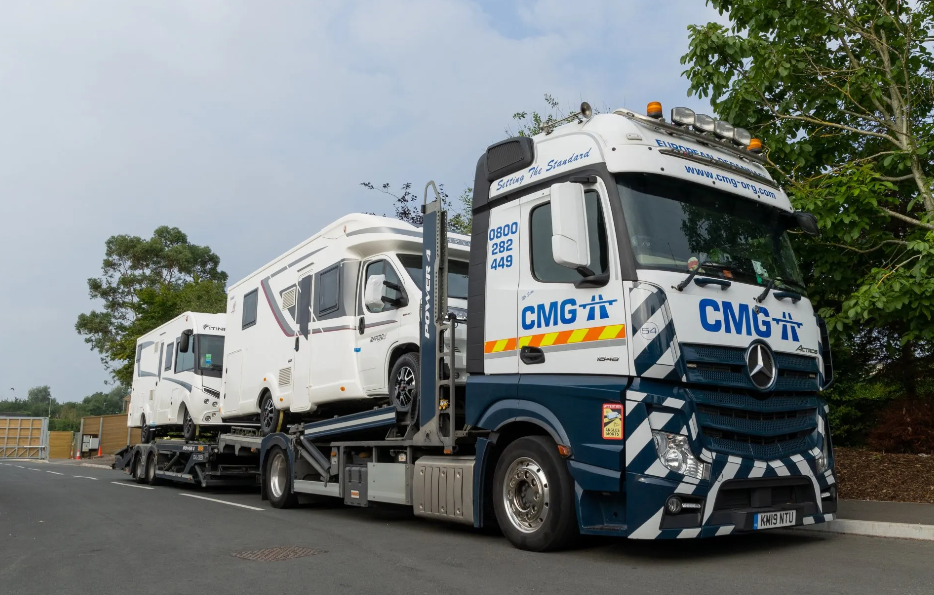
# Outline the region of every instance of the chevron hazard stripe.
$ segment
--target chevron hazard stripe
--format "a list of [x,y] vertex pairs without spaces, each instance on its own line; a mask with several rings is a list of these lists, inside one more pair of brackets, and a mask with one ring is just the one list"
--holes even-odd
[[543,347],[625,338],[625,325],[609,325],[573,330],[563,331],[512,338],[484,342],[484,354],[512,351],[525,346]]

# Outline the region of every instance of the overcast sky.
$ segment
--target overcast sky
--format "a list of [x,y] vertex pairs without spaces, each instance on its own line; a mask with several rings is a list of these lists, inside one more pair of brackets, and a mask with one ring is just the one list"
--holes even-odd
[[73,401],[104,388],[109,375],[73,328],[78,314],[97,307],[88,297],[86,279],[100,274],[105,239],[114,234],[150,235],[160,224],[180,227],[194,243],[211,246],[232,283],[340,216],[353,211],[393,212],[389,199],[361,188],[359,182],[443,182],[455,194],[471,183],[476,161],[487,145],[502,138],[514,112],[544,108],[543,94],[550,93],[570,108],[584,99],[596,106],[642,108],[651,100],[709,110],[707,102],[688,97],[679,57],[687,50],[687,24],[723,19],[698,0],[635,1],[535,0],[482,2],[466,0],[299,2],[264,1],[40,2],[4,2],[0,12],[0,378],[1,398],[23,397],[31,386],[49,384],[58,401]]

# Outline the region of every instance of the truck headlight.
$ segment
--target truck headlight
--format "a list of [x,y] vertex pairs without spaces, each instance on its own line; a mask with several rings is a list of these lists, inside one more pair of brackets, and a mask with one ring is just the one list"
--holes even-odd
[[699,479],[709,479],[710,466],[698,460],[691,451],[688,437],[684,435],[653,431],[653,436],[659,460],[667,469],[681,474]]

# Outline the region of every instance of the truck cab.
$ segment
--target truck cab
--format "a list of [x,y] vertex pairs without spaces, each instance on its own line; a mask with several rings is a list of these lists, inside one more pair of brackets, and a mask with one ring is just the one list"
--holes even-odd
[[[574,484],[581,531],[651,539],[716,535],[773,526],[808,524],[830,519],[836,510],[836,492],[825,404],[819,394],[833,379],[826,331],[812,307],[787,234],[817,231],[813,217],[795,212],[784,192],[770,177],[746,132],[678,107],[666,123],[659,106],[651,116],[624,110],[575,120],[532,138],[511,139],[490,147],[478,164],[475,186],[470,295],[484,295],[482,306],[471,303],[468,320],[466,424],[492,432],[498,451],[522,435],[543,434],[561,448]],[[533,503],[507,497],[496,513],[501,525],[529,533],[537,530]]]

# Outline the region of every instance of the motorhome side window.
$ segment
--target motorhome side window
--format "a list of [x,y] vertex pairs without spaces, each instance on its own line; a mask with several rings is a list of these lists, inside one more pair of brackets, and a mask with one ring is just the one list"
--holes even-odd
[[[371,278],[380,275],[384,275],[386,281],[402,287],[401,281],[395,270],[389,262],[385,260],[378,260],[367,265],[363,287],[365,291]],[[397,307],[387,303],[383,303],[381,308],[374,309],[369,306],[366,306],[367,311],[374,313],[383,312]],[[397,298],[402,298],[402,292],[387,288],[385,290],[390,297]]]
[[172,369],[172,363],[174,346],[174,342],[170,342],[166,345],[165,356],[165,361],[164,370],[168,371]]
[[[176,373],[180,372],[193,370],[195,362],[194,349],[194,342],[189,338],[189,348],[187,352],[177,351],[176,357],[175,370]],[[175,340],[177,346],[180,340],[180,339]]]
[[242,311],[242,329],[248,328],[256,324],[257,314],[258,290],[254,290],[244,295]]
[[[574,283],[582,277],[578,272],[555,262],[552,250],[552,240],[551,205],[550,201],[534,208],[530,214],[531,240],[531,270],[535,279],[544,283]],[[608,271],[608,245],[605,221],[598,194],[595,190],[587,190],[585,194],[585,198],[591,259],[589,268],[598,274]]]
[[340,265],[334,265],[334,266],[320,273],[317,285],[317,291],[315,312],[318,317],[335,312],[339,309],[340,287]]
[[135,360],[137,368],[137,375],[138,377],[142,376],[141,372],[142,372],[140,363],[141,359],[142,350],[143,348],[141,344],[137,346],[136,358]]

